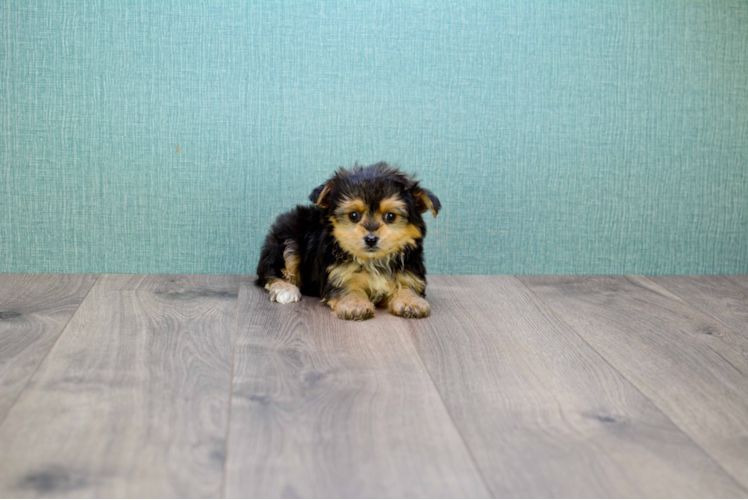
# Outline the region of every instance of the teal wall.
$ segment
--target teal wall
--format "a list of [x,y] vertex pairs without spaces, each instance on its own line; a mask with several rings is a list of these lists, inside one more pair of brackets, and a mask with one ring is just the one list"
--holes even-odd
[[431,273],[748,273],[748,1],[640,1],[377,2],[57,1],[5,1],[0,4],[0,272],[168,272],[253,273],[261,241],[274,216],[300,202],[338,166],[387,160],[415,173],[440,197],[445,209],[437,220],[428,219],[427,262]]

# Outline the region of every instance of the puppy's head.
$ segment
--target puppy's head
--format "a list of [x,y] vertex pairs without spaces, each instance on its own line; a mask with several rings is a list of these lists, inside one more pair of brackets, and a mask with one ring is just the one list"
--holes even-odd
[[441,207],[439,200],[433,193],[421,187],[413,178],[382,162],[366,167],[354,166],[351,170],[341,169],[328,181],[314,190],[310,196],[311,201],[324,210],[325,216],[332,226],[332,233],[341,248],[360,261],[379,259],[394,255],[407,248],[417,246],[417,241],[425,237],[426,229],[421,214],[430,209],[435,218]]

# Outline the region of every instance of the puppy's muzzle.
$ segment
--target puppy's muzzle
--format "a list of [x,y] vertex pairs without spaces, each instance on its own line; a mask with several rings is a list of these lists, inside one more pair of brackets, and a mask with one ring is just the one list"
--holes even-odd
[[379,239],[378,237],[372,234],[367,234],[363,239],[365,244],[367,248],[367,250],[373,249],[377,246]]

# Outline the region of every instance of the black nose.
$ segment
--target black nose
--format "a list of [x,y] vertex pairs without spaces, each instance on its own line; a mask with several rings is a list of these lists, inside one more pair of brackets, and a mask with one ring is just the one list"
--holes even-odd
[[377,236],[370,234],[369,234],[364,237],[364,241],[368,247],[374,247],[377,243],[379,238]]

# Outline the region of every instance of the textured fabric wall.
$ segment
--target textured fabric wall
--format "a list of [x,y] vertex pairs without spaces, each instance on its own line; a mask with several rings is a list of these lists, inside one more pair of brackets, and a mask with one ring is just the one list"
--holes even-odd
[[444,210],[437,220],[428,219],[427,262],[432,273],[748,273],[748,1],[653,1],[363,2],[160,2],[55,0],[48,2],[20,0],[0,4],[0,121],[0,272],[253,272],[262,239],[274,215],[299,203],[338,166],[387,160],[415,173],[442,199]]

